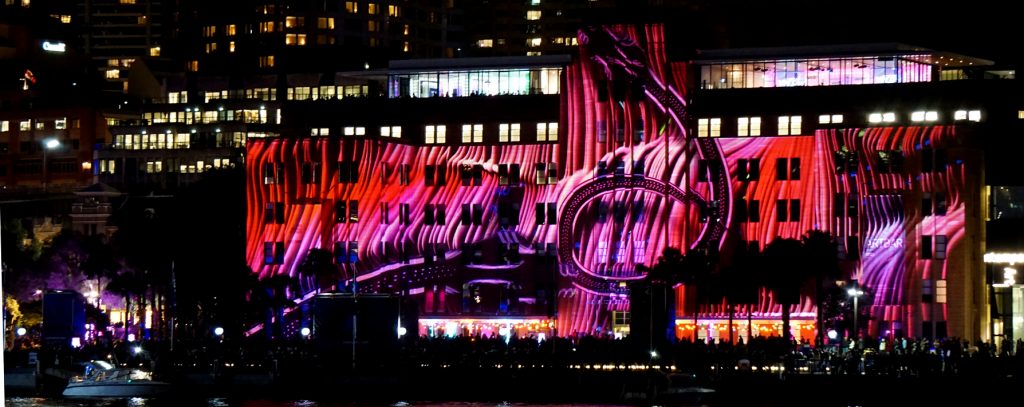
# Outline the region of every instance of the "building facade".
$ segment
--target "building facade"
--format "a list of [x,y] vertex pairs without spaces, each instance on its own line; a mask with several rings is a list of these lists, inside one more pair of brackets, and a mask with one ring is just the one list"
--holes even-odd
[[[670,61],[664,53],[665,36],[660,26],[605,26],[579,31],[580,54],[573,61],[413,68],[389,73],[389,98],[304,109],[291,124],[321,129],[316,137],[304,131],[247,143],[248,264],[261,278],[282,273],[302,278],[298,266],[311,249],[331,250],[339,267],[338,286],[408,295],[419,301],[424,333],[487,331],[513,326],[565,335],[622,332],[628,327],[629,284],[642,279],[666,247],[714,252],[727,261],[737,248],[760,250],[778,238],[797,238],[818,229],[838,238],[845,277],[871,293],[869,335],[989,338],[987,297],[982,256],[984,245],[984,153],[978,136],[988,131],[989,100],[977,93],[979,86],[994,89],[1001,85],[956,80],[962,71],[988,62],[900,45],[707,52],[695,61]],[[725,337],[726,304],[692,302],[692,287],[677,286],[677,336]],[[781,306],[770,291],[762,290],[755,303],[739,305],[736,318],[751,318],[754,335],[780,334]],[[814,338],[816,310],[811,289],[792,308],[795,337]]]

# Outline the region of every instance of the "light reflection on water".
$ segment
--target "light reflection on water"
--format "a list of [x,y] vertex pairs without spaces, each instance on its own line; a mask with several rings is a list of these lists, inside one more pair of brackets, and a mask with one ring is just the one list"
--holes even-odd
[[77,399],[55,398],[7,398],[4,405],[12,407],[154,407],[177,406],[234,407],[624,407],[616,404],[535,404],[502,402],[498,403],[466,402],[399,402],[392,404],[364,404],[360,403],[305,400],[239,400],[223,398],[198,399],[194,400],[158,399],[133,398],[127,399]]

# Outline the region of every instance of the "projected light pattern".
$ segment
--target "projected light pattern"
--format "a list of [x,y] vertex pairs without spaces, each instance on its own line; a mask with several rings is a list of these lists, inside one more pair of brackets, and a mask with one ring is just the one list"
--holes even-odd
[[[557,291],[557,334],[609,332],[613,311],[629,310],[627,282],[643,277],[636,266],[653,264],[664,248],[721,247],[725,255],[734,244],[754,242],[762,249],[776,237],[798,238],[813,228],[834,234],[858,255],[853,274],[875,294],[872,310],[880,321],[920,321],[923,311],[910,298],[924,279],[945,279],[945,259],[920,259],[922,236],[944,236],[946,258],[960,256],[964,219],[964,168],[956,163],[920,173],[924,157],[956,142],[953,126],[847,128],[810,130],[799,136],[692,138],[680,124],[685,104],[687,65],[666,61],[660,26],[609,27],[581,32],[581,58],[566,67],[558,143],[420,146],[359,137],[250,140],[248,147],[248,263],[262,277],[278,274],[297,275],[297,266],[311,248],[337,249],[340,278],[356,278],[364,289],[424,295],[421,303],[437,313],[466,314],[465,304],[443,298],[445,294],[468,299],[467,284],[493,280],[512,285],[531,279],[539,281],[534,288]],[[458,260],[480,250],[482,243],[518,251],[517,259],[497,264],[460,265]],[[726,315],[724,304],[688,305],[686,286],[677,288],[678,317],[714,318]],[[740,315],[751,313],[754,318],[777,318],[782,308],[764,291],[757,304],[739,306]],[[922,191],[944,194],[943,214],[924,215],[918,205]],[[812,318],[816,309],[810,291],[790,311],[797,317]],[[556,246],[559,265],[549,269],[535,267],[535,259],[552,255]],[[508,186],[510,164],[519,164],[518,182]],[[405,129],[406,137],[423,137],[416,129]],[[546,298],[525,298],[524,302],[542,303]],[[441,287],[435,297],[428,287]]]

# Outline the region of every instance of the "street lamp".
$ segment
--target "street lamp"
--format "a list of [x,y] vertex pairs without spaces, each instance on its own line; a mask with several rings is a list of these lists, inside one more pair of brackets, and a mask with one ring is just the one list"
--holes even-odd
[[44,193],[47,192],[48,182],[48,151],[56,149],[60,147],[61,145],[60,141],[54,138],[50,138],[43,140],[43,189]]
[[858,322],[858,300],[860,296],[865,292],[855,287],[847,290],[848,295],[853,298],[853,335],[855,340],[859,337]]

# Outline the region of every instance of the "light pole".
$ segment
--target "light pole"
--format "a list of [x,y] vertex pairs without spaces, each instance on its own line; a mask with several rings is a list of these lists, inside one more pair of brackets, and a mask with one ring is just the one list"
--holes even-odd
[[854,339],[858,339],[859,335],[858,316],[859,312],[858,307],[858,300],[860,296],[864,294],[864,292],[858,288],[854,287],[847,290],[848,295],[853,298],[853,335]]
[[43,165],[42,174],[43,178],[42,182],[43,186],[43,193],[47,192],[48,186],[48,151],[56,149],[60,147],[61,145],[60,141],[54,138],[50,138],[43,140]]

